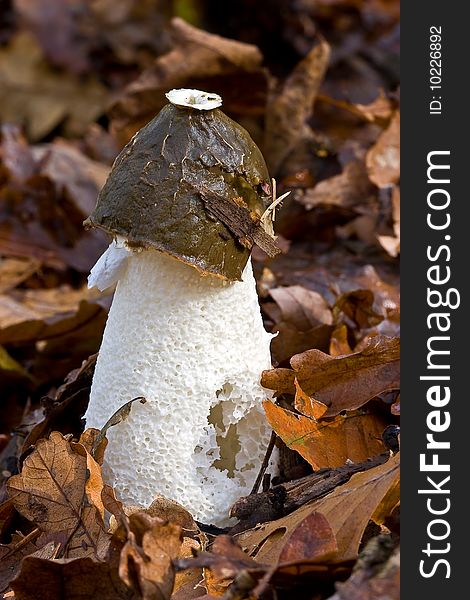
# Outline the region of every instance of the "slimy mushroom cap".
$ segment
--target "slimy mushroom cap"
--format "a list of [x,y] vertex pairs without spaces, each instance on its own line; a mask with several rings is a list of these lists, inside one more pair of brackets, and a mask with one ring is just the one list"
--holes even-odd
[[[249,233],[263,228],[262,235],[270,228],[259,221],[271,202],[271,185],[265,161],[260,151],[245,129],[228,117],[217,108],[201,108],[201,95],[195,105],[181,95],[173,94],[174,100],[180,104],[167,104],[157,116],[136,134],[117,157],[109,177],[99,196],[95,210],[86,221],[86,225],[102,228],[114,236],[123,236],[130,247],[156,248],[196,268],[203,273],[215,275],[227,280],[240,280],[256,236]],[[183,92],[206,93],[195,90],[179,90]]]

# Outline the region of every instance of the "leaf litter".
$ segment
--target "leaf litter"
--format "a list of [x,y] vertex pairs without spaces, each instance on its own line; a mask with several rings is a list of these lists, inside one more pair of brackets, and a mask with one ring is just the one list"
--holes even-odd
[[[4,598],[36,600],[39,588],[44,598],[158,599],[235,598],[377,599],[399,597],[399,302],[398,265],[400,246],[398,26],[398,2],[306,2],[295,9],[287,0],[277,0],[268,23],[262,9],[245,0],[224,7],[236,18],[228,19],[210,2],[173,3],[167,0],[96,2],[8,2],[0,35],[1,128],[0,147],[0,484],[0,585]],[[102,465],[106,450],[106,429],[82,431],[91,382],[113,289],[99,295],[86,289],[86,275],[109,241],[82,226],[121,146],[165,104],[164,94],[172,87],[197,87],[223,95],[225,111],[243,125],[259,144],[277,181],[279,197],[290,191],[276,215],[278,255],[270,257],[258,248],[252,252],[265,328],[275,334],[271,345],[273,369],[263,372],[262,384],[275,394],[264,406],[279,456],[279,473],[271,478],[260,472],[261,489],[227,507],[235,524],[223,531],[195,521],[186,509],[156,492],[150,507],[124,506],[107,483]],[[125,417],[130,403],[109,420],[107,427]]]

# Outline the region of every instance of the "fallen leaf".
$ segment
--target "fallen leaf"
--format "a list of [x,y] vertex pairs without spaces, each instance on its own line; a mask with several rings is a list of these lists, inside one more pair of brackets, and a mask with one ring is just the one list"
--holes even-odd
[[400,251],[400,188],[396,185],[392,191],[392,208],[393,230],[393,236],[382,235],[378,235],[377,238],[380,243],[390,256],[397,257]]
[[41,597],[51,599],[82,600],[86,598],[95,598],[101,600],[132,600],[135,596],[122,581],[113,565],[106,562],[95,562],[90,558],[48,560],[35,557],[27,557],[22,561],[20,571],[16,578],[11,582],[11,587],[15,593],[15,600],[38,600],[38,590],[40,590]]
[[331,417],[337,415],[344,410],[355,410],[384,391],[399,389],[399,356],[400,348],[399,339],[377,336],[370,339],[366,347],[360,351],[349,355],[332,357],[318,350],[310,350],[292,357],[291,362],[292,370],[280,368],[263,372],[261,382],[264,387],[275,390],[279,394],[286,393],[295,394],[295,377],[304,391],[330,407],[325,416]]
[[345,323],[337,326],[331,334],[329,352],[330,356],[336,356],[350,354],[353,352],[349,344],[348,337],[348,329]]
[[386,130],[380,135],[375,145],[369,151],[366,158],[366,164],[370,180],[380,188],[385,188],[398,183],[400,174],[400,142],[399,138],[400,132],[400,113],[397,111],[392,119],[390,124]]
[[335,490],[323,498],[307,503],[286,517],[262,524],[235,536],[236,540],[247,553],[257,560],[276,564],[282,548],[286,542],[288,535],[305,519],[315,513],[320,513],[327,520],[337,544],[337,551],[334,557],[335,561],[355,559],[364,530],[377,507],[390,489],[395,487],[399,476],[399,455],[397,454],[381,465],[360,473],[354,474],[348,482],[335,488]]
[[24,536],[17,534],[13,534],[11,543],[4,545],[0,544],[0,559],[2,567],[0,571],[0,592],[3,592],[9,585],[11,580],[15,578],[20,568],[21,560],[25,557],[37,551],[37,547],[34,542],[40,532],[36,529],[29,536]]
[[374,190],[369,180],[365,166],[363,162],[355,160],[347,163],[343,170],[340,174],[321,181],[314,187],[307,190],[296,199],[301,204],[308,210],[312,209],[319,206],[336,207],[348,209],[354,209],[369,204],[374,197]]
[[70,556],[102,556],[106,550],[108,538],[96,508],[85,500],[88,475],[86,457],[74,451],[67,440],[59,432],[52,432],[48,439],[39,440],[34,450],[24,461],[21,473],[10,478],[7,483],[7,490],[16,508],[24,517],[37,524],[44,533],[63,533],[67,538],[66,550]]
[[92,321],[98,330],[103,329],[107,315],[105,309],[99,304],[92,301],[98,295],[84,287],[77,290],[72,289],[67,285],[59,288],[31,290],[18,290],[8,295],[0,295],[0,343],[5,344],[18,343],[26,343],[64,336]]
[[281,310],[281,320],[288,323],[301,331],[306,331],[314,327],[322,324],[331,325],[333,322],[331,311],[327,303],[319,293],[300,286],[287,286],[271,289],[269,292]]
[[328,350],[331,334],[333,329],[333,325],[319,325],[305,331],[300,331],[287,323],[281,322],[273,326],[273,331],[276,335],[271,342],[271,353],[274,360],[278,363],[282,363],[290,359],[293,355],[298,354],[313,348],[324,351]]
[[[263,112],[267,85],[267,73],[262,67],[262,56],[258,48],[252,45],[224,38],[192,26],[176,16],[171,22],[171,33],[173,40],[173,48],[167,53],[157,58],[153,66],[143,71],[137,80],[133,81],[125,91],[122,97],[112,108],[110,113],[113,130],[123,142],[127,141],[138,129],[149,121],[167,103],[164,94],[170,89],[183,87],[210,90],[221,95],[224,100],[224,110],[230,113],[258,114]],[[249,95],[239,94],[240,86],[251,90]]]
[[0,49],[0,112],[3,122],[25,124],[29,139],[34,141],[42,138],[64,121],[67,127],[75,133],[83,132],[87,126],[102,114],[108,101],[108,92],[95,76],[88,76],[84,79],[80,79],[67,72],[56,72],[48,66],[36,41],[29,33],[24,31],[16,34],[7,46]]
[[338,582],[336,585],[336,593],[327,600],[375,600],[379,599],[395,600],[399,600],[401,588],[400,569],[400,553],[398,548],[385,562],[381,562],[379,557],[376,556],[371,559],[362,561],[355,569],[354,572],[346,582]]
[[350,412],[346,416],[339,415],[331,419],[322,419],[318,421],[293,412],[276,405],[267,399],[263,404],[268,421],[274,430],[289,448],[295,450],[317,470],[326,467],[334,468],[344,465],[348,460],[357,463],[361,462],[384,451],[384,447],[380,436],[387,423],[375,415]]
[[[121,550],[119,572],[121,579],[144,600],[169,599],[173,588],[175,572],[172,561],[178,557],[182,542],[182,531],[180,526],[160,520],[141,512],[132,514],[128,519],[129,525],[129,531],[127,540]],[[119,530],[114,535],[119,535]]]
[[10,291],[34,274],[40,268],[40,262],[33,258],[0,258],[0,294]]
[[366,329],[371,328],[377,325],[382,321],[384,317],[373,309],[374,301],[374,293],[370,290],[365,290],[356,290],[348,292],[339,296],[333,308],[333,313],[337,320],[339,312],[343,312],[353,323],[358,329]]
[[[37,443],[39,439],[48,437],[52,431],[59,431],[63,434],[76,433],[82,429],[82,417],[86,411],[97,355],[95,354],[85,360],[81,366],[67,375],[63,384],[57,391],[54,399],[44,397],[44,418],[32,428],[24,440],[23,447],[23,453]],[[102,458],[101,454],[97,456],[95,451],[95,458],[99,463]],[[86,442],[82,442],[90,453],[92,449],[87,446]]]
[[266,118],[264,146],[266,159],[271,173],[276,174],[281,164],[292,151],[304,134],[307,127],[307,119],[311,116],[315,99],[327,69],[330,53],[330,46],[323,38],[319,41],[301,61],[297,64],[292,73],[288,76],[279,92],[272,92],[268,99],[266,110]]
[[335,534],[338,545],[337,561],[356,557],[361,539],[368,522],[390,490],[395,490],[400,477],[400,458],[399,453],[392,457],[384,464],[364,472],[353,475],[347,483],[338,487],[329,495],[314,502],[311,507],[321,513],[327,518]]
[[95,232],[85,231],[82,222],[94,206],[97,194],[104,181],[109,170],[107,166],[92,161],[63,142],[30,147],[16,126],[6,124],[2,129],[2,140],[0,145],[1,167],[4,172],[0,189],[0,255],[28,258],[60,270],[68,266],[87,273],[105,247],[104,238]]

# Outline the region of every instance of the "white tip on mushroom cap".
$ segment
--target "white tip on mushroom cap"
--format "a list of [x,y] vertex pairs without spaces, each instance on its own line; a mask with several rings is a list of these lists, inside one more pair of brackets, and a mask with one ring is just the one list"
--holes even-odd
[[132,252],[115,294],[96,367],[86,419],[88,426],[101,428],[115,411],[132,398],[145,396],[146,404],[134,403],[129,418],[108,430],[109,445],[106,452],[106,461],[110,479],[121,499],[129,503],[148,506],[158,493],[175,500],[187,508],[196,519],[220,525],[228,524],[228,508],[241,496],[249,494],[262,462],[271,432],[262,407],[262,400],[272,395],[259,384],[262,371],[271,367],[270,348],[271,335],[264,330],[250,260],[243,274],[243,281],[229,284],[214,277],[201,277],[197,270],[162,253],[151,249],[138,253]]
[[187,107],[199,110],[211,110],[220,107],[222,104],[222,98],[218,94],[205,92],[200,90],[180,88],[182,89],[174,89],[165,94],[168,100],[173,104],[177,106]]

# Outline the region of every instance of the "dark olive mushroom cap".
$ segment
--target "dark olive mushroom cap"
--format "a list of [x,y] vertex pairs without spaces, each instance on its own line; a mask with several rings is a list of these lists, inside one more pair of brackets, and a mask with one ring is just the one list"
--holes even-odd
[[217,203],[228,204],[238,209],[243,208],[253,221],[259,219],[271,202],[271,186],[268,171],[262,154],[245,129],[217,109],[203,111],[167,104],[158,115],[135,135],[118,156],[106,183],[100,192],[96,207],[84,225],[99,227],[112,234],[123,236],[131,247],[152,247],[169,254],[205,273],[213,274],[228,280],[239,280],[250,254],[250,247],[218,213]]

